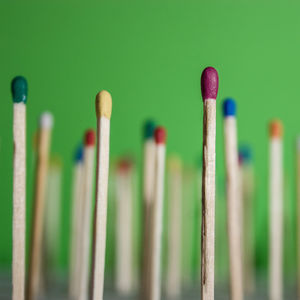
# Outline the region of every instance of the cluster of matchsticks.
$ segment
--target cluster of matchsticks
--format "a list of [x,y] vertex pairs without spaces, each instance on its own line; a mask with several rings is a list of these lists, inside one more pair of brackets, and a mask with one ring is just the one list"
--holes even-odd
[[[109,156],[110,122],[112,107],[111,95],[106,91],[100,91],[96,97],[97,133],[89,129],[85,135],[83,148],[78,150],[75,163],[70,255],[69,290],[69,298],[73,300],[103,300],[106,242],[109,169]],[[12,82],[12,90],[14,106],[13,134],[14,140],[13,191],[13,229],[12,300],[35,300],[40,299],[42,287],[44,216],[50,213],[45,208],[45,194],[52,123],[51,113],[42,114],[37,140],[37,157],[34,202],[28,272],[25,281],[25,252],[26,156],[26,117],[27,83],[23,77],[16,77]],[[155,127],[154,122],[148,122],[145,128],[143,179],[143,215],[141,276],[139,294],[142,300],[161,300],[161,270],[165,168],[166,130],[162,127]],[[214,68],[208,67],[202,72],[201,85],[203,101],[202,219],[201,232],[201,279],[199,283],[202,300],[213,300],[215,283],[215,159],[216,115],[216,101],[218,89],[218,74]],[[245,285],[253,280],[249,265],[253,264],[253,246],[249,240],[246,251],[242,250],[241,186],[237,138],[235,101],[228,99],[224,101],[224,123],[228,235],[230,300],[243,300],[245,292]],[[271,245],[270,250],[270,300],[282,300],[282,172],[281,125],[278,121],[271,123],[271,203],[270,232]],[[116,180],[118,205],[117,212],[117,262],[116,275],[117,289],[120,294],[127,295],[132,292],[132,244],[131,240],[132,230],[130,225],[132,217],[131,194],[130,161],[122,160],[119,165]],[[181,230],[182,192],[182,176],[181,163],[179,157],[172,157],[169,166],[169,194],[167,275],[166,294],[169,299],[179,299],[181,292]],[[96,179],[95,190],[95,204],[92,208],[93,186],[94,178]],[[94,173],[95,156],[96,147],[96,177]],[[251,181],[251,169],[246,180]],[[246,267],[249,271],[244,279]]]

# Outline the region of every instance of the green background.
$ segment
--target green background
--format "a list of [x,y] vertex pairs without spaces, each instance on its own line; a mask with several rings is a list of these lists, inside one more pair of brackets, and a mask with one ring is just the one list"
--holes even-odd
[[61,155],[63,162],[63,189],[62,248],[61,263],[64,267],[68,260],[68,249],[69,219],[73,153],[86,128],[96,128],[94,101],[96,93],[102,89],[110,90],[113,100],[113,109],[111,123],[111,154],[113,158],[125,153],[133,153],[140,168],[142,143],[141,127],[145,118],[152,117],[168,129],[168,152],[178,152],[188,165],[193,165],[199,159],[202,141],[202,103],[200,91],[200,76],[204,67],[211,65],[218,69],[220,79],[217,120],[217,171],[219,188],[223,189],[224,170],[221,101],[224,97],[231,96],[237,100],[238,110],[239,140],[253,145],[257,186],[255,220],[258,270],[265,271],[267,263],[268,219],[268,138],[267,123],[274,117],[282,119],[284,124],[284,165],[288,190],[283,204],[293,225],[288,230],[288,252],[290,272],[294,270],[295,248],[295,191],[295,140],[300,128],[299,80],[300,52],[300,23],[299,14],[300,4],[287,1],[281,3],[265,1],[256,2],[236,1],[115,1],[82,2],[76,1],[27,2],[1,1],[0,8],[0,96],[1,100],[0,121],[0,193],[1,197],[0,214],[0,266],[4,269],[9,268],[11,263],[12,187],[12,103],[10,89],[11,79],[18,74],[27,77],[29,88],[27,111],[28,155],[27,216],[30,221],[32,198],[34,158],[32,148],[32,140],[37,124],[39,114],[45,110],[53,112],[55,119],[53,135],[52,152]]

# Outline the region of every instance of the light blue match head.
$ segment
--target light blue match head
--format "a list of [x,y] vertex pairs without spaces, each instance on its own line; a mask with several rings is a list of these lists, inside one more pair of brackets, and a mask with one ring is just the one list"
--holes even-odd
[[154,133],[156,126],[155,122],[152,120],[148,120],[145,122],[144,129],[144,139],[150,139],[154,137]]
[[14,103],[19,103],[23,102],[25,105],[27,101],[27,82],[25,78],[21,76],[17,76],[12,80],[11,87],[12,94]]
[[232,98],[228,98],[224,100],[223,105],[223,111],[224,117],[233,116],[237,115],[236,114],[236,103]]
[[83,159],[83,146],[81,143],[76,150],[75,152],[74,159],[76,163],[81,162]]

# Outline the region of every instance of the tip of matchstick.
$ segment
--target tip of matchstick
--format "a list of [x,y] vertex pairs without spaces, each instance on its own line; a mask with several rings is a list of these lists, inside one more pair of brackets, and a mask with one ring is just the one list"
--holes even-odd
[[118,164],[118,171],[122,173],[126,173],[131,169],[132,163],[129,159],[124,159],[126,158],[122,159],[121,159]]
[[75,162],[81,162],[83,159],[83,147],[81,143],[77,148],[75,152],[74,158]]
[[95,131],[92,129],[90,129],[85,132],[84,142],[85,146],[91,146],[95,145]]
[[169,168],[171,171],[180,171],[182,167],[182,162],[179,156],[175,154],[171,155],[170,155],[168,162]]
[[153,138],[155,129],[155,122],[153,120],[149,120],[145,122],[144,129],[144,137],[145,139],[149,139]]
[[278,138],[282,137],[283,133],[283,126],[281,121],[279,120],[274,120],[270,122],[269,128],[270,136],[273,138]]
[[22,102],[26,104],[27,100],[27,91],[28,87],[27,86],[27,82],[25,78],[21,76],[17,76],[12,80],[11,87],[12,94],[14,103],[18,103]]
[[248,145],[244,145],[242,146],[241,146],[239,150],[239,154],[241,157],[242,162],[248,163],[252,161],[252,150],[250,146]]
[[112,106],[112,100],[111,95],[108,91],[104,90],[101,90],[96,96],[96,114],[98,118],[102,117],[103,116],[109,119],[111,118]]
[[166,140],[166,131],[164,127],[157,127],[155,130],[154,135],[156,144],[165,144]]
[[231,116],[235,116],[236,114],[236,103],[232,98],[228,98],[224,100],[223,105],[223,111],[224,117]]
[[207,99],[215,99],[217,98],[219,79],[217,70],[212,67],[206,67],[202,73],[201,80],[201,87],[203,102]]
[[40,118],[40,127],[44,129],[50,129],[54,126],[53,125],[54,122],[52,113],[48,112],[44,112],[44,114],[43,112]]

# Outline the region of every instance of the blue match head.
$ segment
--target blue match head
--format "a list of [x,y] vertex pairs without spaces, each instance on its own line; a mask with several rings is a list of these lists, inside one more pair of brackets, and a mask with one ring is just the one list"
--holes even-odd
[[83,146],[81,143],[81,146],[80,144],[76,150],[74,157],[75,162],[78,163],[76,162],[81,162],[83,159]]
[[233,99],[229,98],[228,98],[224,100],[223,105],[223,111],[224,117],[231,116],[235,116],[236,114],[236,103]]
[[12,94],[14,103],[19,103],[23,102],[25,105],[27,101],[27,82],[25,78],[21,76],[17,76],[12,80],[11,87]]
[[153,138],[154,134],[154,133],[156,126],[155,122],[153,120],[149,120],[145,122],[144,129],[144,138],[147,139]]

